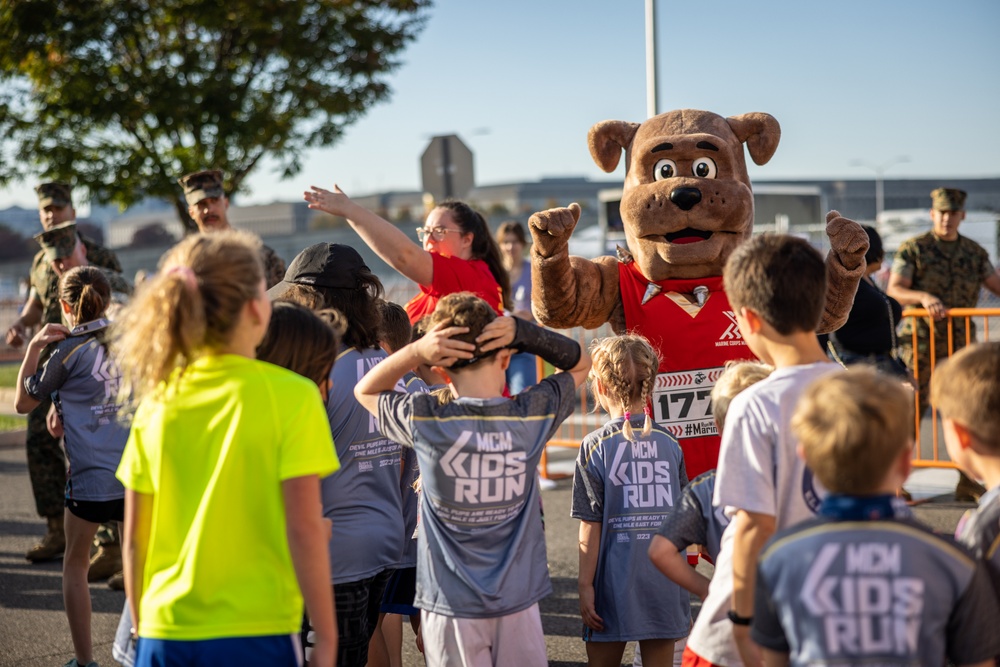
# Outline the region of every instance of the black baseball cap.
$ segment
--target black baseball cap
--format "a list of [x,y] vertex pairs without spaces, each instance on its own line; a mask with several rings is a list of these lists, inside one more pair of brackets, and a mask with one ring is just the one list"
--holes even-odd
[[269,289],[268,294],[272,300],[280,298],[291,285],[298,284],[319,287],[354,289],[358,287],[358,274],[363,271],[371,273],[369,268],[355,249],[346,245],[331,243],[318,243],[304,249],[293,259],[287,269],[283,280]]

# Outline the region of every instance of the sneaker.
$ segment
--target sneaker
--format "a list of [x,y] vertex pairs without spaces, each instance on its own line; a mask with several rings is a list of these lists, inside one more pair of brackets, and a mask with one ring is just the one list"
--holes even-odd
[[93,582],[105,580],[114,574],[122,570],[121,550],[119,545],[115,544],[109,545],[101,545],[98,549],[97,553],[91,558],[88,574],[88,582]]
[[99,667],[99,664],[95,661],[90,662],[85,665],[81,665],[75,657],[68,662],[63,667]]
[[63,515],[47,518],[48,531],[41,541],[30,549],[25,555],[26,559],[34,563],[44,562],[59,558],[63,555],[65,548],[65,537],[63,523]]
[[125,589],[123,572],[119,571],[111,576],[108,580],[107,584],[110,589],[120,591],[124,591]]

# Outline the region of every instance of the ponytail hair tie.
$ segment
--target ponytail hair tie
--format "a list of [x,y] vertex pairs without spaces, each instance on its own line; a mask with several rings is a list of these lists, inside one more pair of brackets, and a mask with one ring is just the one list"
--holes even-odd
[[624,419],[627,421],[629,421],[631,417],[631,413],[630,412],[626,410],[624,413]]
[[190,267],[182,265],[178,265],[170,268],[166,271],[166,276],[170,276],[177,275],[184,283],[186,288],[193,292],[198,292],[198,287],[197,278],[195,273]]
[[652,421],[651,417],[652,413],[652,409],[650,404],[646,403],[643,409],[645,416],[643,428],[642,433],[645,436],[650,434],[652,430]]

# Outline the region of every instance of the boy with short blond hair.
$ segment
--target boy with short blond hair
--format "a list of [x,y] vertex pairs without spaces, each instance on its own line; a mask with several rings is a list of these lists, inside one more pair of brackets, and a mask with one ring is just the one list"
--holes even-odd
[[931,403],[941,413],[946,446],[950,457],[970,478],[981,480],[988,490],[980,499],[978,508],[968,512],[957,527],[956,538],[981,558],[986,559],[995,590],[1000,598],[1000,342],[976,344],[964,349],[937,368],[931,380]]
[[789,236],[763,234],[744,242],[731,254],[724,271],[724,285],[742,335],[751,351],[762,361],[775,367],[770,376],[737,395],[730,403],[723,434],[713,505],[723,510],[732,521],[724,534],[713,580],[683,655],[686,665],[734,665],[759,663],[759,650],[749,638],[758,553],[772,533],[814,516],[823,492],[812,484],[812,476],[795,453],[797,443],[788,428],[789,417],[800,394],[812,381],[839,368],[826,357],[815,334],[824,306],[827,276],[822,256],[804,240]]
[[761,646],[765,665],[847,664],[942,665],[948,660],[957,665],[990,665],[1000,646],[996,631],[1000,616],[984,564],[949,539],[938,536],[913,519],[893,494],[911,470],[913,403],[911,394],[896,380],[862,367],[821,377],[806,390],[790,422],[800,441],[800,452],[809,468],[829,492],[820,505],[819,516],[776,535],[761,552],[757,575],[752,639]]

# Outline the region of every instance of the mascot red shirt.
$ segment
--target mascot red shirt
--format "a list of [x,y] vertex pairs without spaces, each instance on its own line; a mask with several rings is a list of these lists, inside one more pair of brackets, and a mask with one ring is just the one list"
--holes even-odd
[[[569,238],[581,218],[579,204],[537,212],[528,220],[532,236],[532,310],[540,323],[555,328],[596,328],[608,322],[614,332],[638,331],[653,342],[663,360],[651,400],[657,420],[672,431],[682,445],[689,477],[716,466],[720,440],[709,412],[709,392],[727,360],[753,358],[740,334],[721,284],[723,269],[733,250],[752,236],[754,219],[754,200],[744,152],[758,165],[766,164],[777,150],[781,127],[771,115],[757,112],[727,117],[703,110],[681,109],[660,114],[639,123],[611,119],[595,124],[587,135],[591,156],[604,172],[614,172],[624,153],[626,171],[619,205],[628,256],[576,257],[569,254]],[[835,331],[847,318],[866,263],[867,235],[860,226],[832,211],[827,216],[827,293],[819,332]]]
[[[664,427],[677,439],[683,450],[687,475],[691,478],[716,467],[721,441],[712,413],[710,394],[727,361],[755,358],[743,339],[719,276],[694,279],[651,282],[642,275],[634,262],[620,262],[619,267],[619,283],[627,330],[644,335],[659,353],[661,361],[652,396],[653,419]],[[687,295],[695,294],[698,300],[692,303]],[[665,344],[664,335],[668,336],[669,344]]]

